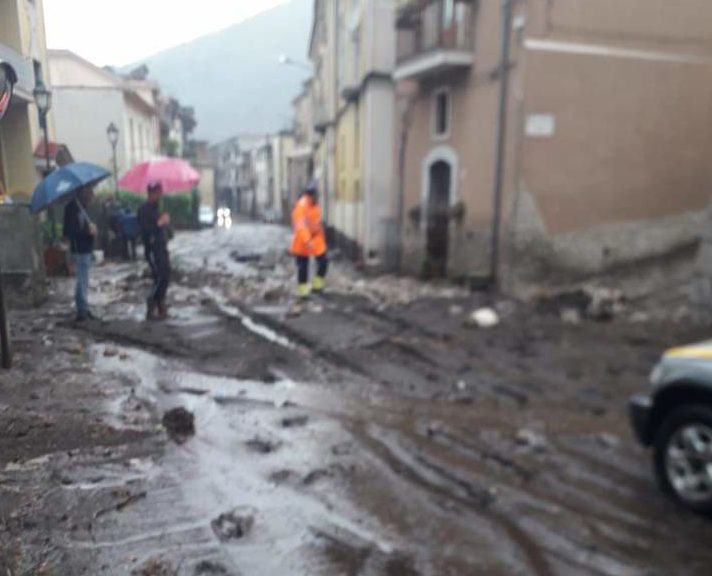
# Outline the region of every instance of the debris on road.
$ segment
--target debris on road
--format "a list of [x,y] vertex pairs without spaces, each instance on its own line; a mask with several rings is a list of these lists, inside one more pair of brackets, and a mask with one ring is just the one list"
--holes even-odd
[[279,448],[280,444],[271,442],[271,441],[262,439],[258,437],[256,437],[246,442],[247,447],[253,452],[260,454],[268,454],[273,452]]
[[119,351],[116,348],[112,347],[106,347],[104,351],[103,356],[108,358],[115,357],[119,355]]
[[284,418],[281,422],[282,428],[289,428],[302,427],[306,425],[309,420],[309,416],[304,415],[297,416]]
[[575,324],[584,318],[601,322],[610,321],[619,316],[626,310],[626,299],[623,290],[603,287],[585,286],[584,287],[560,292],[540,298],[537,303],[537,310],[542,313],[557,313],[565,323]]
[[491,329],[499,325],[500,321],[499,315],[494,309],[487,307],[473,311],[469,319],[470,324],[480,329]]
[[180,407],[171,410],[165,413],[162,420],[163,425],[171,439],[178,444],[182,444],[186,442],[189,437],[195,435],[195,426],[194,415],[184,408]]
[[221,564],[207,560],[203,560],[195,567],[194,576],[221,576],[223,575],[227,576],[229,573],[227,569]]
[[546,437],[541,433],[529,428],[522,428],[517,433],[515,439],[519,445],[534,451],[542,451],[546,450],[548,443]]
[[233,540],[239,540],[246,536],[252,529],[254,524],[255,510],[248,507],[238,507],[229,512],[222,514],[217,518],[211,522],[211,528],[220,541],[224,543]]
[[131,576],[178,576],[178,570],[170,563],[156,559],[152,559],[141,567],[136,569],[131,572]]

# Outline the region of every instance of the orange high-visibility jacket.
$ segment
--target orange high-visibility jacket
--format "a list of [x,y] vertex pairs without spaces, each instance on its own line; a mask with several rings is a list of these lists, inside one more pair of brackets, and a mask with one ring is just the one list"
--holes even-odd
[[292,223],[294,234],[291,249],[293,255],[307,257],[317,257],[323,255],[327,250],[327,244],[322,222],[322,214],[320,206],[310,197],[304,193],[297,202],[292,213]]

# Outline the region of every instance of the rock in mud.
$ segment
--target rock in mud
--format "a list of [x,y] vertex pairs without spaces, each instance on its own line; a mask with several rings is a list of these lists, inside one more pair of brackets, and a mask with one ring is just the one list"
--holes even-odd
[[227,542],[244,538],[253,529],[255,512],[253,509],[246,507],[238,507],[229,512],[222,514],[217,518],[211,522],[211,528],[221,542]]
[[170,563],[160,560],[152,559],[141,567],[136,569],[131,572],[131,576],[178,576],[178,570]]
[[252,451],[259,454],[269,454],[273,452],[279,448],[279,443],[275,443],[258,437],[256,437],[246,442],[247,447]]
[[308,416],[304,415],[297,416],[284,418],[281,422],[282,428],[293,428],[302,427],[306,426],[309,420]]
[[613,434],[609,433],[602,433],[597,436],[597,440],[600,445],[607,449],[614,449],[619,447],[621,442],[619,437]]
[[581,324],[582,318],[580,311],[574,308],[566,308],[561,311],[561,319],[565,324],[576,325]]
[[526,428],[518,430],[516,437],[517,443],[522,446],[535,451],[544,451],[547,447],[547,441],[544,435],[534,430]]
[[491,329],[499,325],[500,321],[499,316],[495,310],[491,308],[481,308],[476,310],[470,315],[469,324],[480,329]]
[[229,575],[228,570],[222,565],[218,563],[206,560],[202,561],[195,567],[194,576],[214,576]]
[[173,409],[165,413],[163,417],[162,422],[170,438],[176,443],[181,444],[187,441],[191,436],[195,435],[195,426],[194,415],[183,407]]

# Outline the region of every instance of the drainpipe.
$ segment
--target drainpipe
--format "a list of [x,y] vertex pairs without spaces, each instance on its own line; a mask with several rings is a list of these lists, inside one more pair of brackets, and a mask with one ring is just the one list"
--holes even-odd
[[414,99],[412,95],[407,95],[401,112],[401,129],[398,153],[398,186],[397,199],[396,222],[396,239],[397,252],[395,265],[399,271],[401,269],[403,256],[403,232],[405,228],[404,220],[405,216],[405,186],[406,156]]
[[506,146],[507,113],[509,86],[509,70],[513,12],[513,0],[502,0],[502,16],[501,47],[499,69],[500,78],[499,107],[497,127],[497,148],[494,189],[493,194],[493,213],[491,235],[491,248],[490,279],[493,289],[499,289],[500,243],[501,215],[502,211],[502,196],[504,181]]

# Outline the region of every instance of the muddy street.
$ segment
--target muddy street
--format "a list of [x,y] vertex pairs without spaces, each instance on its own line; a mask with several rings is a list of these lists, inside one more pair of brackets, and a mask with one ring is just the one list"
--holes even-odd
[[[107,264],[95,270],[91,300],[101,320],[78,325],[71,321],[70,280],[54,280],[50,301],[40,310],[12,312],[18,369],[0,376],[0,575],[93,575],[390,576],[505,575],[702,576],[712,564],[709,522],[680,510],[661,495],[653,480],[648,454],[633,442],[625,410],[628,396],[644,388],[651,367],[665,347],[705,337],[702,329],[668,321],[622,315],[608,322],[567,322],[534,306],[470,293],[451,285],[427,285],[403,278],[367,278],[337,260],[325,295],[303,303],[293,301],[292,263],[284,254],[288,233],[279,227],[239,224],[230,229],[180,234],[171,245],[176,280],[170,291],[170,320],[144,323],[143,295],[148,284],[144,263]],[[179,407],[193,415],[194,430],[178,438],[163,427],[164,414]],[[470,326],[470,312],[486,304],[496,307],[501,324],[487,331]]]

